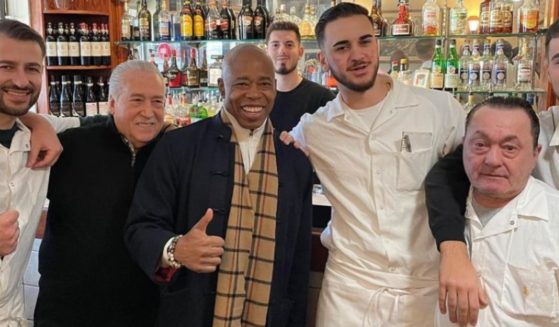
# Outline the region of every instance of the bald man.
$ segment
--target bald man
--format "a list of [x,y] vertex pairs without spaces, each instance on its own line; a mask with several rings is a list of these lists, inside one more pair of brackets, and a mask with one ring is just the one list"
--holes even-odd
[[131,209],[126,234],[129,251],[148,276],[163,285],[158,325],[167,327],[188,325],[192,327],[213,326],[305,326],[310,247],[312,170],[308,161],[302,152],[281,142],[268,117],[273,106],[276,93],[273,64],[265,52],[253,45],[239,45],[226,55],[223,67],[223,78],[219,80],[219,89],[225,100],[223,108],[217,116],[166,134],[154,151],[139,181]]

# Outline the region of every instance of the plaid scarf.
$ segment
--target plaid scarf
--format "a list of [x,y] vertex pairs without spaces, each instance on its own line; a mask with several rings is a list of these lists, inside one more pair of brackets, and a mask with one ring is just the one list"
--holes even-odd
[[[278,180],[275,149],[273,138],[273,128],[269,118],[259,144],[256,157],[247,177],[244,168],[241,152],[234,130],[230,141],[235,144],[235,157],[233,193],[225,238],[224,252],[218,274],[216,298],[214,312],[213,327],[266,326],[266,323],[274,264]],[[221,114],[224,123],[232,127],[226,113]]]

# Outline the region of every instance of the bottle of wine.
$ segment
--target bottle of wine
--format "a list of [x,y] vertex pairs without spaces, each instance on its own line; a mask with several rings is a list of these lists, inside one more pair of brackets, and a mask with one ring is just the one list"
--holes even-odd
[[256,39],[265,39],[267,30],[270,20],[269,14],[263,3],[263,0],[257,0],[257,6],[254,11],[254,18],[253,16],[254,24],[254,35]]
[[50,66],[54,66],[58,65],[57,46],[57,41],[55,35],[55,33],[52,27],[52,23],[48,21],[47,26],[47,33],[45,41],[46,41],[46,47],[47,65]]
[[102,43],[101,49],[102,47],[102,64],[105,65],[110,65],[111,61],[111,54],[110,41],[108,29],[108,24],[102,24],[101,45]]
[[221,4],[222,4],[222,7],[220,13],[220,29],[221,35],[223,39],[233,39],[232,26],[232,21],[233,17],[231,15],[227,4],[227,0],[223,0]]
[[66,34],[64,30],[64,26],[62,22],[58,23],[58,29],[57,46],[58,64],[61,65],[69,65],[70,63],[69,51],[68,40]]
[[217,9],[216,0],[210,0],[209,2],[208,13],[206,17],[205,26],[205,32],[207,39],[212,40],[219,39],[223,39],[223,33],[221,30],[221,16]]
[[69,28],[69,33],[68,37],[70,62],[71,65],[76,66],[80,65],[81,61],[80,56],[80,44],[78,39],[76,36],[76,32],[75,28],[74,23],[70,23]]
[[79,41],[80,45],[80,49],[81,65],[87,66],[92,64],[92,60],[91,59],[92,55],[91,42],[88,33],[88,27],[86,23],[82,22],[80,25],[80,39]]
[[254,39],[254,30],[253,11],[251,7],[251,0],[243,0],[243,5],[239,14],[238,18],[239,34],[238,36],[240,40]]
[[97,97],[95,93],[93,78],[92,76],[88,76],[87,78],[86,89],[86,99],[85,103],[86,115],[89,116],[93,116],[98,114],[98,104]]
[[81,76],[77,75],[74,75],[74,84],[72,104],[73,113],[78,115],[82,117],[86,116],[86,112],[85,103],[83,95],[84,94]]
[[62,82],[62,86],[60,100],[60,109],[62,116],[68,117],[72,117],[72,95],[71,82],[69,76],[63,75],[61,78]]
[[102,65],[102,46],[97,27],[97,23],[93,23],[92,26],[90,33],[92,61],[93,66],[94,65]]
[[106,115],[109,113],[107,92],[105,88],[104,77],[100,76],[97,83],[98,95],[98,102],[99,114]]
[[49,104],[50,114],[57,116],[60,116],[60,95],[55,77],[56,76],[52,75],[50,77],[49,99]]

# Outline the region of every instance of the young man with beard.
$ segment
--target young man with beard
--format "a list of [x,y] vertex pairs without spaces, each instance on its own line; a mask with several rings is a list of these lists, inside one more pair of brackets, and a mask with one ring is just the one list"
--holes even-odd
[[[31,132],[20,120],[36,102],[40,92],[45,51],[44,41],[40,35],[28,26],[17,21],[5,19],[0,21],[0,179],[0,326],[26,326],[27,322],[24,316],[24,303],[22,277],[29,258],[32,244],[46,195],[50,168],[30,169],[29,158],[34,156],[31,152]],[[56,132],[49,127],[52,135]]]
[[317,311],[317,326],[339,326],[340,321],[349,326],[433,326],[438,282],[438,255],[436,247],[428,229],[423,187],[423,179],[433,164],[461,142],[464,125],[464,113],[459,103],[448,93],[406,86],[386,75],[377,74],[379,65],[378,44],[367,9],[355,4],[345,2],[325,10],[315,28],[321,51],[319,57],[323,69],[331,72],[338,82],[339,95],[312,115],[305,114],[291,134],[307,152],[333,207],[332,220],[322,234],[321,241],[330,250]]
[[266,37],[267,51],[274,65],[277,93],[273,108],[270,117],[275,129],[279,131],[289,131],[297,124],[301,116],[306,113],[314,113],[318,108],[323,106],[335,97],[333,93],[324,87],[316,83],[303,78],[299,73],[297,69],[298,61],[304,56],[304,49],[301,44],[301,38],[298,26],[292,22],[282,21],[272,23],[268,28]]

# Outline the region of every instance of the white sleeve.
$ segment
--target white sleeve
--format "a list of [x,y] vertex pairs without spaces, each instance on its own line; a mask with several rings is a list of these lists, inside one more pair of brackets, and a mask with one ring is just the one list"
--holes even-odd
[[444,146],[441,153],[439,155],[442,157],[455,150],[456,147],[462,143],[465,131],[465,121],[466,115],[464,110],[460,103],[452,96],[448,95],[449,100],[448,102],[449,110],[447,110],[448,117],[446,121],[443,121],[443,124],[447,124],[448,128]]
[[305,139],[304,132],[306,124],[308,123],[312,116],[311,114],[307,113],[305,113],[300,119],[299,123],[288,133],[294,138],[295,141],[298,145],[303,151],[308,151],[308,146]]
[[73,128],[80,127],[80,122],[79,118],[75,117],[59,117],[51,115],[41,114],[40,116],[44,118],[52,125],[56,132],[56,133],[60,133],[65,131],[65,130]]

